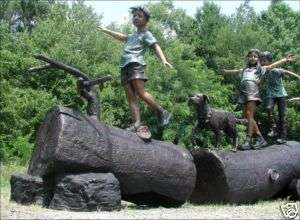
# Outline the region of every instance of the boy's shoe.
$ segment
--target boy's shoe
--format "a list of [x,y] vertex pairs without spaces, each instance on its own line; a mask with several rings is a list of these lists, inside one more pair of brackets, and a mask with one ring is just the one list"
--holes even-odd
[[262,136],[258,136],[255,144],[253,145],[252,146],[252,147],[254,150],[262,148],[267,146],[267,142],[266,141]]
[[136,131],[137,136],[144,140],[145,141],[150,141],[151,139],[151,133],[148,127],[144,125],[142,125],[138,127]]
[[275,141],[279,144],[284,144],[288,141],[284,138],[279,138]]
[[278,133],[276,132],[276,128],[272,128],[268,133],[267,136],[270,137],[274,137],[278,136]]
[[170,119],[172,115],[171,113],[170,113],[166,110],[162,110],[159,114],[159,118],[160,124],[164,126],[168,124],[169,124]]

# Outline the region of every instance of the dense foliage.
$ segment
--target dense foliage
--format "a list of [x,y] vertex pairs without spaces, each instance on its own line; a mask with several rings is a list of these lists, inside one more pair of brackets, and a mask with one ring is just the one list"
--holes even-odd
[[[98,96],[101,101],[101,120],[109,126],[128,127],[131,119],[123,89],[120,84],[118,67],[122,44],[102,33],[96,31],[97,25],[101,24],[101,18],[94,13],[92,9],[84,5],[82,0],[71,5],[62,1],[24,0],[15,1],[1,0],[0,6],[0,160],[5,162],[16,160],[25,163],[29,159],[34,142],[37,129],[50,106],[58,104],[84,111],[86,103],[76,94],[76,80],[61,71],[49,70],[34,74],[27,72],[29,68],[40,63],[31,56],[36,53],[45,53],[51,57],[78,68],[93,78],[111,74],[114,80],[98,89]],[[198,147],[213,148],[213,139],[210,132],[204,131],[198,134],[196,140],[197,145],[192,145],[190,135],[195,119],[192,111],[187,103],[187,97],[194,93],[206,93],[210,98],[211,106],[233,112],[238,84],[238,77],[220,75],[220,68],[243,68],[245,53],[251,48],[258,48],[274,52],[276,61],[289,53],[300,54],[300,33],[299,14],[280,1],[274,1],[267,11],[257,15],[246,0],[231,17],[220,14],[220,7],[208,1],[199,9],[194,17],[188,16],[184,10],[174,8],[171,1],[162,1],[148,4],[152,17],[148,27],[158,39],[168,59],[175,67],[172,71],[164,68],[152,51],[146,54],[146,72],[150,80],[147,83],[147,89],[162,105],[174,114],[169,126],[165,128],[158,127],[156,118],[151,110],[142,103],[141,107],[143,121],[149,125],[155,138],[178,143],[188,148]],[[289,138],[300,141],[300,126],[299,103],[288,104]],[[285,84],[290,97],[299,96],[300,83],[291,77],[286,77]],[[120,25],[111,24],[109,28],[126,33],[134,31],[133,26],[129,23]],[[267,130],[264,108],[260,107],[257,117],[265,134]],[[284,67],[299,74],[300,59]],[[229,148],[229,141],[224,139],[222,148]],[[245,127],[239,127],[240,136],[244,137]],[[235,113],[241,117],[241,112]]]

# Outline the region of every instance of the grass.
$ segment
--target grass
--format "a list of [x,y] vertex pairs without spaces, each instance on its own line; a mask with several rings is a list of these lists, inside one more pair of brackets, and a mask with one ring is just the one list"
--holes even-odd
[[73,212],[67,211],[46,209],[36,205],[32,205],[26,206],[10,201],[10,183],[9,185],[10,176],[14,173],[25,173],[27,168],[16,164],[11,164],[7,165],[1,165],[1,219],[65,219],[148,219],[283,219],[283,216],[280,210],[280,206],[290,201],[284,199],[280,199],[269,201],[261,201],[254,204],[235,205],[223,204],[194,205],[187,202],[182,206],[178,208],[165,208],[161,207],[157,208],[141,207],[134,204],[122,201],[122,207],[121,211],[105,212]]
[[25,173],[27,168],[27,167],[23,165],[23,166],[19,164],[9,163],[11,164],[5,164],[5,165],[1,163],[0,166],[0,185],[1,189],[10,186],[10,183],[9,183],[11,175],[15,173]]

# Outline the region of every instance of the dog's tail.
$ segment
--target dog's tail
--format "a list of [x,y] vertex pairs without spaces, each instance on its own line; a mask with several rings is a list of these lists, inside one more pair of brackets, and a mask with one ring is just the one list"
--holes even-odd
[[249,122],[248,121],[247,119],[242,119],[236,118],[236,123],[239,124],[245,125]]

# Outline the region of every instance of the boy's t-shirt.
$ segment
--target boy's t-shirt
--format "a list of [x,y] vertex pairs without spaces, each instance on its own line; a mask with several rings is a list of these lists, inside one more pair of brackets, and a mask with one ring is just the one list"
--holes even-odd
[[282,70],[277,68],[275,68],[268,71],[267,72],[264,76],[264,80],[265,88],[266,98],[285,97],[287,96],[287,93],[285,89],[283,84],[283,80],[284,74]]
[[245,68],[246,69],[241,69],[240,74],[241,82],[249,80],[249,81],[253,81],[257,83],[259,82],[261,78],[265,73],[266,72],[265,68],[259,65],[255,67]]
[[146,49],[155,43],[157,43],[156,39],[151,32],[147,30],[148,31],[142,32],[136,32],[132,34],[128,35],[127,41],[125,43],[123,49],[123,53],[121,57],[120,66],[122,68],[126,66],[128,64],[133,62],[140,63],[140,64],[145,66],[146,64],[144,60],[144,55],[146,51]]

